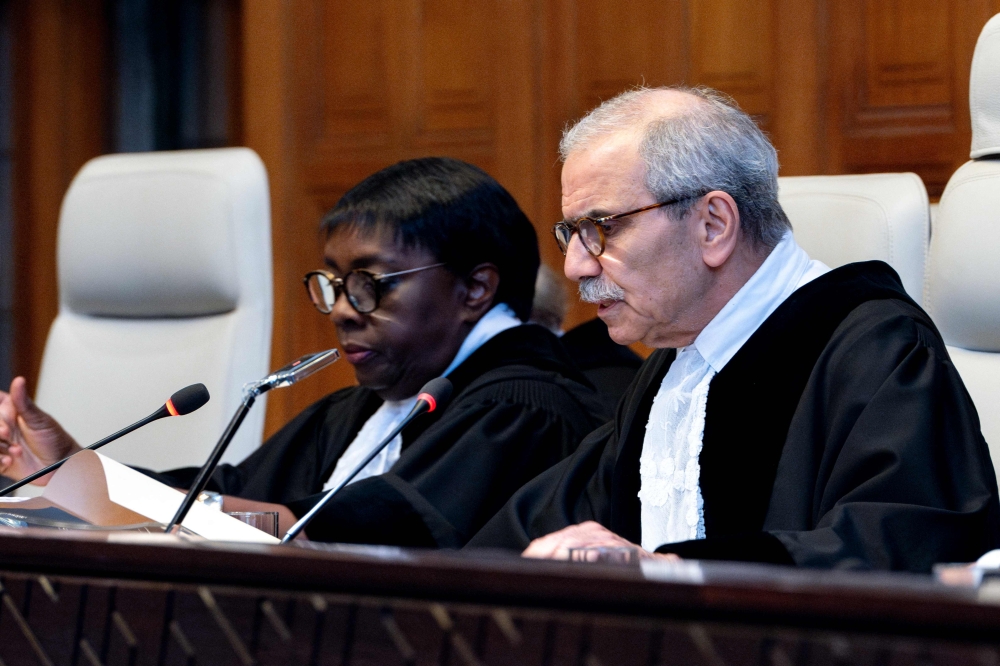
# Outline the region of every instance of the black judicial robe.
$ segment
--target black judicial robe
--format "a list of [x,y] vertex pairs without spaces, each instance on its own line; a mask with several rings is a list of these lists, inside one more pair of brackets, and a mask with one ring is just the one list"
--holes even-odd
[[[656,550],[692,558],[754,561],[824,567],[928,571],[934,563],[970,561],[1000,544],[1000,512],[995,474],[974,406],[932,321],[905,293],[896,273],[883,262],[867,262],[840,267],[796,290],[758,329],[710,384],[700,464],[706,538],[664,545]],[[648,358],[618,408],[614,420],[587,436],[574,455],[526,485],[470,543],[470,547],[525,548],[529,540],[578,522],[594,520],[633,542],[640,542],[639,459],[651,404],[676,352],[660,349]]]
[[[610,416],[583,375],[575,367],[559,340],[544,327],[528,324],[504,331],[485,343],[449,375],[454,387],[452,400],[444,409],[418,418],[403,431],[402,455],[388,473],[354,482],[339,493],[311,523],[306,532],[314,540],[435,547],[460,547],[526,482],[573,452],[583,437]],[[342,453],[383,401],[371,389],[352,387],[334,393],[309,406],[239,465],[220,465],[208,489],[244,498],[285,504],[299,517],[314,505]],[[198,469],[188,468],[152,475],[174,487],[190,487]]]
[[601,320],[596,318],[577,326],[565,333],[560,339],[577,366],[594,386],[612,410],[630,385],[642,363],[642,358],[625,346],[617,344],[611,339],[606,324]]

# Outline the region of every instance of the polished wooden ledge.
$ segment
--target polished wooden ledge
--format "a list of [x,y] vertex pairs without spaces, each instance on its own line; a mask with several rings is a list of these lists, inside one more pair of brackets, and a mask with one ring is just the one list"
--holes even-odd
[[1000,591],[989,581],[978,587],[945,586],[927,575],[824,571],[732,563],[646,562],[641,567],[527,560],[502,552],[452,552],[322,544],[267,546],[183,540],[163,535],[0,528],[0,572],[97,579],[202,585],[384,598],[676,620],[718,622],[992,642],[1000,629]]

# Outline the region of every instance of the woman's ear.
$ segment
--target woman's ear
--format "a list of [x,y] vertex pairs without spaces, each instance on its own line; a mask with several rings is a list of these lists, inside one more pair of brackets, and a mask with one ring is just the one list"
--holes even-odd
[[499,286],[500,277],[498,268],[493,263],[484,263],[473,267],[465,281],[467,287],[464,305],[470,321],[477,321],[493,306],[495,297]]

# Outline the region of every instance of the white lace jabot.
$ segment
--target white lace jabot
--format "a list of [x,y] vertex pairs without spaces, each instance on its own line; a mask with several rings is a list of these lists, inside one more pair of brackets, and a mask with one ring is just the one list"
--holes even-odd
[[664,544],[706,537],[700,482],[700,457],[704,431],[707,400],[711,380],[732,358],[769,315],[798,288],[829,270],[824,264],[810,259],[788,232],[755,273],[702,331],[691,345],[678,350],[676,358],[668,370],[654,399],[647,423],[640,463],[641,545],[651,551]]
[[[334,487],[343,481],[408,414],[416,403],[416,395],[403,400],[384,402],[366,422],[338,460],[333,473],[324,485],[324,490]],[[466,337],[455,357],[442,375],[447,376],[476,350],[497,334],[522,323],[507,304],[502,303],[493,307],[479,320]],[[355,476],[351,483],[387,472],[401,456],[402,437],[398,434],[378,455]]]

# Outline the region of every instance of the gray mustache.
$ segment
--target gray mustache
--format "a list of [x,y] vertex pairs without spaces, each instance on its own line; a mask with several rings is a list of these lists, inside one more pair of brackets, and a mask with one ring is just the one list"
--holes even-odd
[[580,282],[578,288],[580,297],[582,301],[590,303],[599,303],[605,301],[619,301],[624,300],[625,294],[624,290],[618,285],[609,279],[603,274],[593,277],[583,278]]

